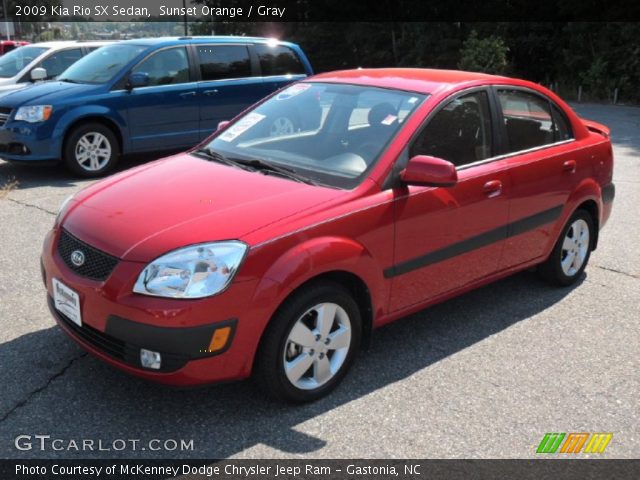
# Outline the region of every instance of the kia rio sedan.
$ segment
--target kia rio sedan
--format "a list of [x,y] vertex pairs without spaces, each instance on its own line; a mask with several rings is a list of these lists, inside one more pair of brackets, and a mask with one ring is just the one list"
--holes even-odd
[[[184,386],[254,377],[264,390],[278,399],[297,402],[315,400],[336,387],[375,328],[499,278],[536,266],[542,277],[557,285],[568,285],[580,278],[611,210],[614,195],[612,150],[607,127],[579,118],[558,96],[538,85],[519,80],[466,72],[411,69],[380,69],[324,73],[284,88],[229,122],[195,149],[126,171],[89,186],[64,203],[44,244],[42,269],[51,311],[64,331],[90,353],[124,371],[153,381]],[[279,136],[270,135],[270,124],[304,111],[305,118],[295,130]]]

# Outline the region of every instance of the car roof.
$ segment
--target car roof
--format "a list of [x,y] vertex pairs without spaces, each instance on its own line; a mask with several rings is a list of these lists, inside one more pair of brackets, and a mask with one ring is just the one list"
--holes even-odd
[[511,78],[481,73],[453,70],[410,68],[383,68],[379,69],[359,69],[338,71],[319,74],[309,78],[307,81],[324,81],[328,82],[358,84],[384,88],[389,88],[412,91],[427,94],[433,93],[439,90],[453,86],[493,83],[507,83],[512,84],[518,82]]
[[208,43],[212,42],[221,43],[276,43],[280,45],[294,45],[289,42],[281,41],[276,39],[263,37],[233,36],[184,36],[182,37],[167,37],[143,38],[126,40],[121,42],[139,45],[162,46],[184,43]]
[[51,49],[58,49],[76,45],[81,46],[102,46],[115,42],[106,40],[94,41],[71,40],[67,41],[53,41],[34,43],[29,44],[24,46],[45,47]]

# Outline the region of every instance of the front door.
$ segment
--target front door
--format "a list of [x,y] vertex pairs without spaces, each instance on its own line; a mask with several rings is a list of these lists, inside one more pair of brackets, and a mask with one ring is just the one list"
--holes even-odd
[[488,95],[484,89],[460,96],[450,101],[433,116],[409,149],[409,156],[428,155],[451,161],[457,166],[459,181],[454,187],[401,187],[397,189],[394,265],[385,271],[385,276],[392,281],[390,311],[395,311],[435,298],[493,273],[498,269],[506,235],[508,213],[510,180],[501,160],[491,161],[494,150],[494,141]]
[[127,103],[128,119],[132,151],[148,151],[168,149],[186,148],[196,145],[199,140],[199,102],[196,82],[192,82],[187,50],[184,46],[159,50],[146,58],[133,68],[132,73],[146,73],[149,77],[149,86],[134,88],[128,95]]

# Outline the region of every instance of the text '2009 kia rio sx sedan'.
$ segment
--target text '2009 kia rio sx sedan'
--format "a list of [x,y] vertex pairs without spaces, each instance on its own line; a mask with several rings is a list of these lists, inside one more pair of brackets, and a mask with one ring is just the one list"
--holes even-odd
[[[546,280],[565,286],[579,279],[611,211],[614,194],[612,151],[607,127],[580,118],[554,93],[526,81],[465,72],[407,69],[345,71],[319,75],[281,90],[221,128],[209,139],[191,151],[128,170],[92,185],[64,203],[44,244],[42,266],[52,312],[63,329],[83,347],[106,362],[132,374],[163,383],[186,386],[253,376],[271,396],[291,401],[309,401],[325,395],[338,384],[374,328],[488,282],[534,266]],[[294,132],[271,136],[268,125],[293,115],[305,117]]]

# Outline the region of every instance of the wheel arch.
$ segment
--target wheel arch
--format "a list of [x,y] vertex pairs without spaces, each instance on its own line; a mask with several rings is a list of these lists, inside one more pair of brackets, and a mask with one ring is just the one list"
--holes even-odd
[[599,213],[600,211],[598,205],[594,199],[590,199],[585,201],[584,201],[577,206],[574,212],[581,209],[587,211],[591,217],[594,224],[594,233],[593,238],[591,242],[591,251],[596,250],[598,242],[599,236],[599,223],[600,225],[599,218],[600,218]]
[[123,153],[124,147],[123,140],[124,142],[122,131],[115,121],[103,116],[97,115],[88,115],[79,117],[69,123],[65,129],[62,145],[61,158],[64,154],[64,150],[70,135],[75,129],[83,124],[94,123],[100,124],[111,130],[116,137],[118,143],[117,147],[119,155]]

